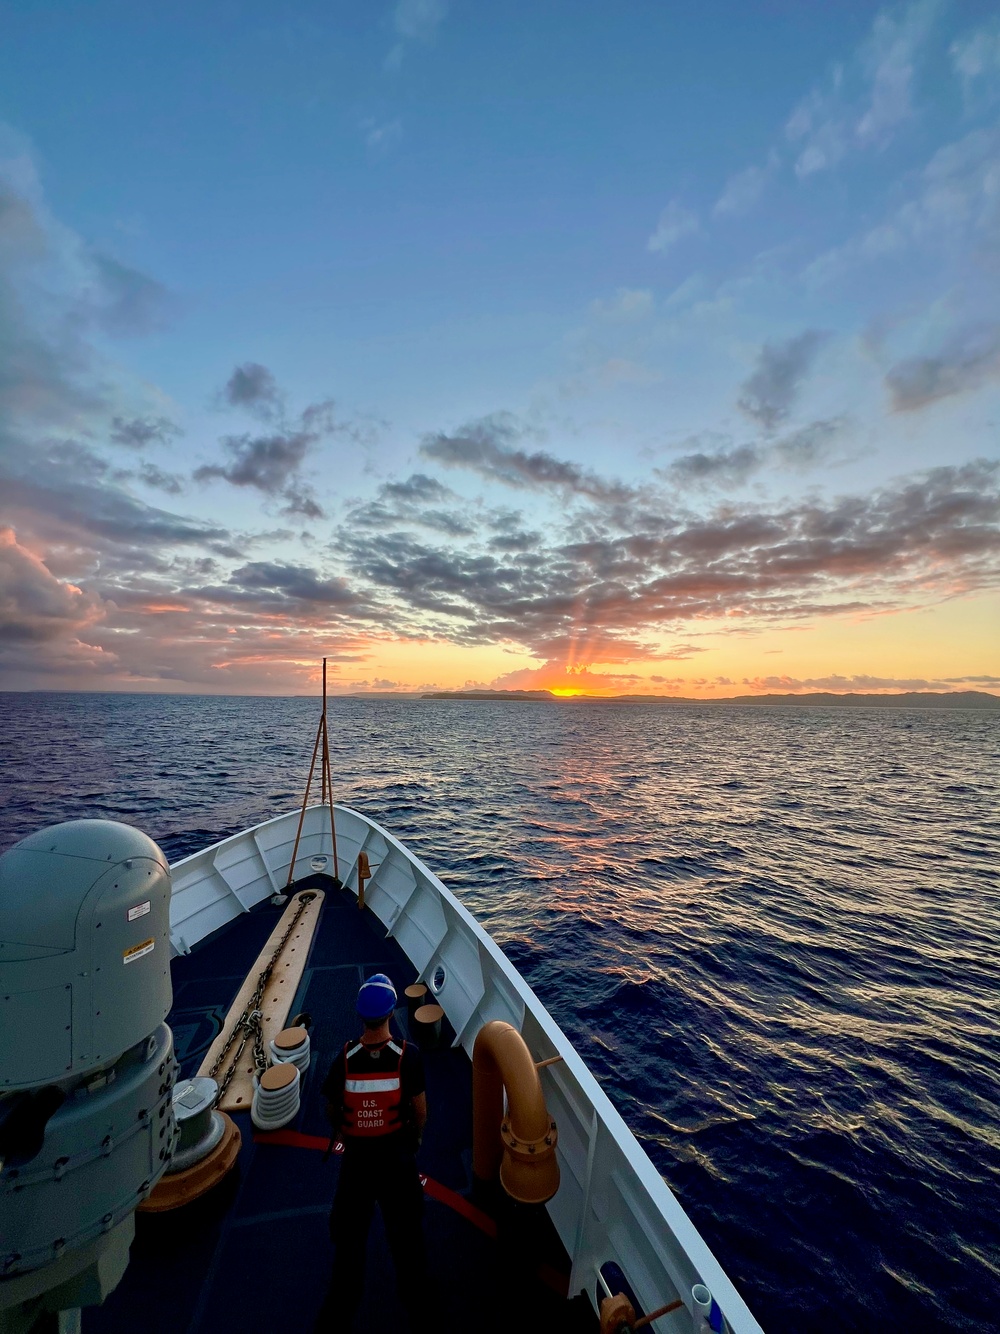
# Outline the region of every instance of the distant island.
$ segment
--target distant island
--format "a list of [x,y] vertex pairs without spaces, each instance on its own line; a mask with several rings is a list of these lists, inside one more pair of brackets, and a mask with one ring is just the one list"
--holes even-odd
[[[549,690],[516,690],[504,691],[482,690],[471,690],[469,691],[445,691],[425,693],[420,698],[429,699],[446,699],[518,701],[562,701]],[[578,696],[577,698],[605,698],[597,696]]]
[[509,702],[519,701],[569,703],[597,701],[642,704],[694,704],[703,705],[734,704],[752,706],[783,705],[813,705],[857,707],[1000,709],[1000,696],[981,691],[927,692],[910,691],[890,694],[821,692],[750,695],[710,699],[647,694],[593,695],[558,696],[548,690],[469,690],[428,692],[421,695],[421,699]]

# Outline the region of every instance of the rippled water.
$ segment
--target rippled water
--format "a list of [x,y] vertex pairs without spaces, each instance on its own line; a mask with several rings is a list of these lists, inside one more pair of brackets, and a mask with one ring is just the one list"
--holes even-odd
[[[1000,1301],[1000,917],[1000,713],[478,702],[333,701],[331,719],[336,799],[365,811],[401,836],[486,924],[581,1051],[768,1331],[979,1330],[996,1328]],[[300,798],[317,716],[313,700],[69,695],[0,695],[0,851],[42,824],[86,815],[122,819],[148,831],[173,859],[293,806]]]

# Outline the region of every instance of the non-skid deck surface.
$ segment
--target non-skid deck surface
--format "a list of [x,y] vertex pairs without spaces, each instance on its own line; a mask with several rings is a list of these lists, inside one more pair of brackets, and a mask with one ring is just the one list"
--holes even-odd
[[[310,1334],[326,1289],[332,1257],[327,1220],[339,1173],[339,1159],[309,1147],[330,1135],[319,1089],[331,1061],[359,1028],[353,1005],[361,980],[373,971],[387,972],[399,993],[416,978],[412,965],[370,912],[358,910],[354,897],[315,876],[326,895],[310,953],[291,1010],[311,1013],[312,1064],[304,1079],[302,1108],[288,1130],[297,1132],[294,1144],[255,1139],[247,1112],[234,1114],[244,1139],[237,1168],[201,1201],[168,1215],[138,1215],[131,1262],[121,1284],[102,1307],[84,1310],[83,1334],[236,1334]],[[464,1052],[445,1045],[425,1054],[430,1118],[418,1162],[429,1179],[424,1219],[437,1328],[500,1334],[503,1330],[549,1331],[553,1334],[597,1330],[588,1308],[558,1299],[552,1288],[554,1272],[568,1270],[568,1261],[544,1210],[522,1208],[497,1199],[471,1199],[471,1065]],[[183,1075],[198,1070],[249,970],[282,912],[265,904],[232,924],[188,956],[174,960],[174,1008],[170,1017]],[[354,1329],[389,1334],[410,1328],[397,1297],[391,1259],[377,1210],[369,1238],[365,1297]],[[405,1009],[394,1020],[395,1032],[406,1036]]]

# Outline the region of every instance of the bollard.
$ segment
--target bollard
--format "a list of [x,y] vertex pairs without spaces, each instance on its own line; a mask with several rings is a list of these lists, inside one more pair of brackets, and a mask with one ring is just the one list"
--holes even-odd
[[444,1014],[443,1008],[436,1004],[426,1004],[421,1006],[414,1011],[411,1030],[418,1045],[425,1050],[434,1050],[440,1043],[441,1025]]
[[428,989],[425,984],[417,982],[406,987],[404,993],[408,1011],[408,1017],[412,1019],[416,1010],[427,1003]]
[[307,1029],[301,1025],[283,1029],[269,1044],[273,1063],[292,1063],[303,1075],[309,1067],[311,1058],[310,1038]]
[[259,1078],[254,1078],[254,1092],[251,1111],[252,1122],[260,1130],[276,1130],[288,1124],[298,1112],[300,1103],[300,1074],[298,1068],[289,1061],[269,1067]]

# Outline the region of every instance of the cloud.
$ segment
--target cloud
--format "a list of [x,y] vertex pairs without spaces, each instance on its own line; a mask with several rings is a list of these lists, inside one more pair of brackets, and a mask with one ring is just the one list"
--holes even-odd
[[128,419],[116,415],[112,420],[112,428],[108,437],[112,443],[139,450],[143,449],[153,444],[166,445],[183,433],[175,423],[164,417],[139,417]]
[[713,214],[717,216],[733,215],[738,216],[749,212],[761,198],[768,181],[777,169],[779,159],[773,151],[765,166],[752,165],[736,173],[729,178],[723,191],[713,207]]
[[415,473],[403,481],[383,484],[379,490],[380,497],[404,505],[423,504],[442,501],[453,497],[454,493],[436,479],[421,473]]
[[588,666],[576,668],[566,666],[565,660],[551,660],[536,668],[523,668],[499,675],[489,683],[488,689],[507,691],[549,690],[558,693],[574,693],[590,695],[604,695],[635,691],[647,678],[635,673],[615,673],[595,671]]
[[386,483],[380,486],[373,500],[351,505],[346,520],[353,527],[383,530],[397,524],[414,525],[442,532],[454,537],[473,535],[476,530],[455,493],[437,480],[418,472],[404,481]]
[[160,490],[167,494],[178,495],[184,490],[184,480],[180,475],[167,472],[145,460],[140,466],[138,476],[145,484],[155,489]]
[[615,324],[622,323],[628,324],[646,319],[654,312],[654,300],[651,291],[644,289],[632,289],[620,287],[613,298],[604,300],[597,299],[591,303],[590,311],[594,318]]
[[301,465],[310,446],[319,437],[305,430],[254,437],[249,435],[223,437],[222,445],[233,461],[227,465],[203,465],[194,472],[195,480],[202,481],[221,478],[238,487],[251,487],[271,495],[281,491]]
[[962,138],[935,151],[925,167],[913,179],[902,202],[881,221],[858,236],[822,254],[805,269],[803,276],[810,285],[835,284],[854,267],[884,264],[889,258],[902,259],[914,248],[930,249],[940,264],[942,246],[953,254],[966,254],[992,268],[997,257],[1000,216],[1000,129],[975,129]]
[[987,381],[1000,376],[1000,324],[971,327],[956,335],[935,356],[913,356],[900,361],[890,369],[885,378],[893,410],[897,412],[915,411],[939,400],[975,389]]
[[883,150],[890,143],[899,127],[914,116],[913,89],[916,71],[940,5],[934,0],[919,0],[902,11],[878,13],[870,35],[851,61],[834,65],[824,85],[811,90],[793,111],[784,128],[787,141],[796,146],[795,172],[801,179],[835,166],[851,152],[867,149]]
[[402,63],[405,52],[409,45],[415,42],[429,43],[434,40],[438,28],[447,14],[447,0],[398,0],[392,14],[392,26],[398,40],[394,44],[384,61],[384,68],[389,71],[398,70]]
[[[5,549],[8,629],[13,618],[23,642],[27,624],[39,641],[37,672],[47,663],[102,675],[117,659],[92,638],[109,632],[103,589],[122,579],[138,579],[155,570],[166,571],[193,550],[235,553],[226,528],[150,505],[129,490],[136,474],[104,455],[91,441],[139,448],[171,437],[175,428],[154,412],[142,413],[149,387],[133,381],[99,351],[92,338],[106,320],[121,330],[146,327],[154,317],[147,302],[158,300],[159,284],[147,285],[125,266],[97,265],[88,246],[49,216],[26,145],[4,158],[10,139],[0,131],[0,515],[7,533]],[[172,488],[166,474],[144,462],[138,475],[143,484]],[[140,410],[134,418],[115,416],[113,405],[134,402]],[[22,655],[19,670],[30,671]]]
[[604,501],[626,501],[634,496],[632,489],[615,482],[609,482],[571,462],[558,459],[544,451],[527,451],[516,447],[515,442],[526,434],[526,429],[507,414],[484,418],[470,423],[451,435],[440,433],[425,436],[420,447],[421,456],[446,466],[469,469],[490,480],[498,481],[515,488],[540,490],[551,489]]
[[771,432],[788,416],[799,389],[811,368],[819,349],[827,338],[826,334],[816,330],[808,330],[781,343],[765,343],[760,351],[756,368],[743,385],[738,405],[743,412],[766,430]]
[[148,276],[108,255],[96,252],[91,256],[95,282],[86,295],[92,314],[104,331],[114,336],[140,335],[156,331],[165,325],[169,311],[168,293],[163,285]]
[[897,16],[884,12],[876,16],[870,41],[864,54],[871,78],[871,89],[867,107],[856,123],[855,132],[860,145],[884,148],[891,139],[896,128],[914,115],[912,95],[916,59],[928,37],[939,6],[934,0],[919,0]]
[[324,400],[307,406],[296,419],[285,417],[285,399],[270,371],[258,363],[247,363],[234,370],[223,392],[224,400],[233,406],[244,407],[269,425],[272,429],[260,434],[247,433],[222,437],[221,444],[230,461],[223,464],[200,465],[193,474],[194,481],[207,482],[218,479],[242,488],[251,488],[271,497],[282,497],[286,503],[282,512],[289,516],[316,519],[324,516],[324,511],[303,480],[299,470],[311,449],[322,439],[336,435],[345,435],[359,443],[367,442],[369,429],[366,424],[337,420],[333,400]]
[[273,373],[266,367],[256,362],[248,362],[235,368],[225,386],[222,395],[225,403],[233,407],[244,408],[259,416],[269,420],[280,414],[283,409],[283,399]]
[[396,627],[417,625],[456,644],[517,643],[541,658],[579,663],[627,661],[653,653],[653,641],[693,620],[733,618],[732,625],[794,620],[910,605],[913,601],[1000,586],[1000,464],[982,460],[961,468],[941,468],[869,495],[847,496],[826,505],[815,498],[779,508],[728,505],[705,517],[672,515],[663,503],[647,512],[598,501],[573,522],[573,537],[559,541],[554,534],[524,551],[496,552],[480,541],[462,545],[432,544],[405,532],[350,533],[342,544],[356,583],[395,611]]
[[677,200],[672,200],[663,210],[659,218],[656,228],[649,238],[647,244],[648,251],[658,253],[664,253],[685,237],[698,231],[699,225],[697,214],[680,204]]
[[743,677],[742,684],[758,691],[793,693],[808,691],[822,691],[845,694],[858,693],[893,693],[901,691],[941,691],[956,683],[977,682],[984,684],[1000,683],[997,678],[896,678],[857,674],[850,676],[831,674],[826,676],[803,679],[782,675]]
[[727,485],[739,485],[745,482],[752,473],[760,469],[764,462],[764,453],[759,447],[752,445],[744,445],[708,453],[700,451],[677,458],[664,473],[681,485],[709,483]]
[[973,32],[965,33],[951,44],[950,51],[954,69],[961,82],[966,109],[970,114],[983,110],[1000,97],[1000,20]]
[[36,455],[20,468],[15,460],[8,460],[0,470],[5,509],[9,514],[30,515],[34,530],[49,537],[96,543],[104,550],[116,546],[129,548],[130,558],[138,561],[142,548],[148,552],[176,546],[228,544],[227,529],[148,505],[115,483],[106,481],[83,455],[70,462],[65,452],[52,459]]
[[831,75],[829,88],[825,91],[814,89],[795,107],[785,126],[786,137],[792,144],[800,144],[795,165],[796,174],[801,178],[836,165],[848,152],[849,134],[845,117],[839,106],[844,79],[843,66],[837,65]]
[[68,635],[74,636],[97,615],[92,599],[78,587],[54,577],[41,559],[20,544],[12,527],[0,527],[0,654],[11,644],[36,644]]
[[356,607],[361,600],[342,578],[324,578],[314,568],[279,562],[251,562],[231,572],[228,583],[236,589],[257,593],[263,591],[289,601],[341,607]]
[[104,412],[108,392],[107,377],[97,374],[99,359],[85,338],[90,322],[83,312],[95,280],[89,263],[79,260],[84,249],[73,237],[68,241],[53,229],[42,204],[34,168],[23,145],[15,143],[16,155],[4,158],[7,137],[0,124],[0,433],[0,451],[12,448],[8,435],[28,422],[36,430],[73,428]]
[[47,251],[47,238],[32,202],[17,192],[10,183],[0,179],[0,245],[7,256],[40,259]]
[[282,493],[285,503],[280,512],[284,515],[291,517],[299,517],[309,520],[318,520],[325,517],[325,511],[312,494],[300,483],[292,483],[286,487]]
[[[0,500],[5,528],[2,605],[9,630],[4,682],[274,691],[308,687],[312,662],[324,652],[344,663],[365,661],[368,679],[383,670],[378,645],[390,639],[515,648],[578,670],[596,664],[630,680],[634,664],[687,655],[706,622],[741,633],[855,611],[892,610],[995,587],[1000,583],[1000,476],[991,462],[934,470],[883,488],[829,499],[688,505],[679,501],[676,483],[652,477],[630,486],[558,452],[516,418],[500,415],[423,437],[419,470],[384,482],[365,498],[343,502],[348,521],[307,559],[292,524],[276,533],[274,517],[245,535],[168,507],[183,481],[168,471],[172,432],[161,424],[164,398],[107,359],[96,320],[84,316],[93,279],[88,247],[57,229],[35,195],[8,182],[0,223]],[[329,402],[293,414],[268,368],[247,361],[237,366],[220,398],[226,408],[252,414],[206,462],[209,478],[240,487],[271,515],[283,505],[298,519],[316,517],[305,473],[322,437],[363,435],[363,426],[338,420]],[[820,457],[833,428],[817,422],[794,431],[787,424],[803,372],[781,343],[758,366],[751,406],[774,433],[753,446],[769,466]],[[621,294],[620,310],[608,305],[604,327],[632,331],[643,317],[644,300]],[[717,472],[741,465],[739,441],[702,450]],[[496,507],[482,481],[507,486],[525,511]],[[463,488],[487,491],[486,500],[463,498],[444,484],[462,469]]]
[[834,441],[842,435],[848,424],[847,418],[842,417],[818,420],[794,431],[774,442],[772,457],[782,465],[796,469],[802,469],[823,461],[828,458]]
[[[157,466],[178,432],[160,412],[163,396],[108,359],[94,338],[108,328],[135,331],[157,321],[160,285],[147,286],[123,265],[96,265],[91,248],[48,214],[27,145],[12,141],[0,126],[0,650],[3,685],[14,688],[126,685],[132,688],[283,691],[310,683],[311,663],[324,653],[342,660],[363,658],[373,633],[381,633],[362,594],[352,594],[339,570],[315,571],[274,562],[268,573],[249,569],[243,547],[255,542],[251,533],[235,540],[225,527],[148,503],[133,492],[133,484],[177,495],[184,479]],[[318,403],[288,423],[274,385],[249,362],[230,382],[232,406],[270,414],[269,427],[246,438],[338,431],[363,439],[368,426],[335,421],[331,405]],[[266,460],[251,448],[235,450],[224,462],[267,481]],[[310,506],[294,472],[279,495],[300,511]],[[142,454],[135,469],[120,466],[122,447]],[[211,580],[222,591],[215,599],[199,595]],[[243,572],[238,583],[226,582],[233,568]],[[120,415],[122,402],[134,405],[129,415]],[[271,534],[267,540],[289,540],[293,535]]]

